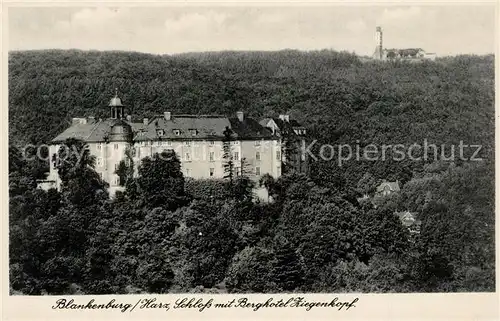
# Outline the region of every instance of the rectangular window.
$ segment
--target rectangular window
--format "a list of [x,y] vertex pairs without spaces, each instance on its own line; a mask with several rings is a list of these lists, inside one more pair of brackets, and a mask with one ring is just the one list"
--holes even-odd
[[214,141],[209,141],[211,142],[208,144],[213,145],[216,143]]
[[98,157],[97,160],[97,166],[102,166],[103,160],[101,157]]
[[232,144],[235,145],[239,145],[239,141],[233,141]]
[[191,144],[191,142],[190,141],[186,141],[185,144],[186,146],[190,146]]
[[141,151],[140,147],[137,147],[136,150],[136,154],[139,159],[141,156],[140,150]]
[[97,150],[101,150],[102,148],[102,144],[100,143],[98,144],[97,145]]
[[115,162],[114,166],[115,172],[118,168],[118,164],[116,163]]
[[214,175],[214,168],[210,168],[209,171],[210,178],[211,177],[215,176]]
[[118,149],[118,144],[114,144],[114,148],[115,150]]
[[279,161],[281,161],[281,151],[277,151],[276,154],[276,159]]
[[117,176],[115,176],[113,181],[114,185],[119,185],[119,177]]
[[190,153],[185,153],[185,159],[186,161],[190,161],[191,160],[190,155]]
[[190,177],[191,170],[190,169],[186,169],[186,177]]
[[172,144],[171,140],[170,142],[169,140],[167,143],[168,146],[171,146]]
[[209,155],[209,161],[213,162],[214,160],[214,152],[210,152]]
[[240,176],[241,175],[241,171],[240,167],[235,167],[235,170],[236,176]]
[[259,161],[261,160],[260,152],[256,152],[256,160]]
[[255,144],[256,146],[260,146],[261,145],[261,141],[255,141]]
[[259,176],[261,175],[260,168],[261,167],[256,167],[255,170],[256,175]]
[[280,175],[281,175],[281,168],[279,165],[277,168],[277,174]]
[[238,161],[239,159],[239,152],[234,152],[233,156],[233,160],[234,160]]

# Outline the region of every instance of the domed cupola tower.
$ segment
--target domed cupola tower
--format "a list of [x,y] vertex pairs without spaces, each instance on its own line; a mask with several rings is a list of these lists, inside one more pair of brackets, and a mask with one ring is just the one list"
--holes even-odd
[[125,116],[125,107],[122,103],[121,99],[119,98],[117,93],[118,91],[119,90],[115,89],[115,97],[113,97],[110,101],[109,105],[111,114],[111,119],[123,119]]

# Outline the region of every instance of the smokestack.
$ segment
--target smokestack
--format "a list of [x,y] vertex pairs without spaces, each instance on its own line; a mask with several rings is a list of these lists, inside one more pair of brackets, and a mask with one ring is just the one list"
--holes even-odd
[[148,118],[144,118],[143,120],[143,124],[146,125],[148,125],[149,121],[149,119]]
[[241,111],[239,111],[235,114],[237,114],[237,118],[238,118],[240,122],[243,122],[244,118],[244,113]]
[[167,119],[167,121],[171,120],[171,112],[164,112],[164,117],[166,121]]

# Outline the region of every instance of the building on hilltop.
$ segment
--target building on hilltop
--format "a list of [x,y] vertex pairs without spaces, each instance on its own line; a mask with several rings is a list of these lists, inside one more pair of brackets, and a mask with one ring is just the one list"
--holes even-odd
[[85,118],[73,118],[72,125],[52,140],[49,151],[52,158],[49,175],[40,187],[45,188],[59,188],[61,183],[57,172],[56,161],[59,149],[67,139],[74,138],[86,142],[90,153],[96,157],[95,171],[108,183],[111,196],[123,189],[116,171],[120,162],[127,159],[126,153],[132,154],[136,174],[141,159],[169,149],[175,151],[181,162],[183,174],[187,177],[198,178],[224,178],[223,144],[225,131],[228,127],[233,134],[230,143],[235,175],[240,175],[244,169],[244,174],[256,181],[265,173],[278,178],[281,174],[281,162],[282,158],[281,139],[276,132],[239,112],[233,117],[218,116],[174,115],[167,111],[150,119],[144,118],[142,122],[132,122],[132,118],[126,114],[126,109],[117,94],[109,102],[110,117],[104,120],[91,117]]
[[423,49],[419,48],[410,48],[406,49],[383,49],[383,59],[390,60],[414,60],[423,59],[434,60],[437,56],[433,53],[426,53]]
[[428,53],[424,50],[420,48],[396,49],[387,49],[383,48],[383,34],[382,29],[379,25],[376,29],[376,37],[375,35],[376,45],[375,50],[372,58],[376,60],[397,60],[414,61],[431,60],[435,60],[437,56],[435,53]]

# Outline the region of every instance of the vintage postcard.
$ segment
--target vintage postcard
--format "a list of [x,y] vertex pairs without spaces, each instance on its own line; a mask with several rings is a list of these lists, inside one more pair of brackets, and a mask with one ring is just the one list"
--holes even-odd
[[3,173],[3,320],[204,319],[490,320],[497,320],[495,186],[495,65],[498,42],[498,2],[415,2],[371,3],[335,2],[218,3],[214,2],[4,2],[2,6],[2,69]]

